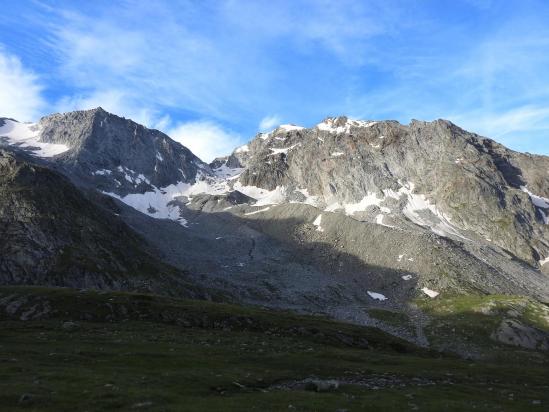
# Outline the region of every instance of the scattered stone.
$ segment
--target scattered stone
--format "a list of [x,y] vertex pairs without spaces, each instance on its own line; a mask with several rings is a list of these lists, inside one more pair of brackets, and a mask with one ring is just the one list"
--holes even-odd
[[322,392],[336,391],[339,387],[339,382],[335,380],[311,380],[305,383],[305,390],[311,391]]
[[153,402],[149,401],[144,401],[146,402],[142,402],[136,403],[132,405],[132,409],[148,408],[149,407],[153,405]]
[[32,402],[34,398],[34,397],[32,394],[26,393],[22,395],[21,396],[19,399],[19,404],[28,404]]
[[75,331],[79,329],[80,327],[80,325],[74,322],[70,321],[67,321],[62,324],[62,328],[67,331]]

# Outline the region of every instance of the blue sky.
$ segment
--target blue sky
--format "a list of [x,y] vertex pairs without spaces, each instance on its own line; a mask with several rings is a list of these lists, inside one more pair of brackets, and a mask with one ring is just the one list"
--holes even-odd
[[0,114],[29,122],[51,112],[100,107],[167,132],[206,160],[229,152],[236,146],[249,140],[257,131],[287,122],[310,127],[328,116],[339,115],[372,120],[395,119],[407,124],[411,119],[431,120],[444,117],[467,129],[492,138],[516,150],[549,155],[549,1],[476,0],[328,1],[319,0],[113,1],[49,1],[1,0],[0,39]]

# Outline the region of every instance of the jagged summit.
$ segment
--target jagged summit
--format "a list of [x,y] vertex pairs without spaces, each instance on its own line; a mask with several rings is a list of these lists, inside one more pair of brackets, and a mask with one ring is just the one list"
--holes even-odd
[[155,187],[164,187],[181,182],[193,182],[200,170],[209,170],[208,166],[204,163],[189,150],[160,131],[147,128],[131,120],[110,113],[99,107],[94,109],[55,114],[43,117],[37,124],[26,126],[32,133],[33,142],[52,148],[61,148],[53,154],[56,164],[69,172],[73,178],[86,182],[106,192],[124,195],[131,193],[142,193]]
[[[524,188],[529,187],[533,196],[549,198],[549,177],[538,170],[549,170],[549,158],[541,156],[535,158],[509,150],[494,141],[466,131],[447,120],[440,119],[430,122],[412,120],[408,126],[394,121],[360,121],[341,116],[328,118],[314,127],[295,132],[277,128],[267,136],[259,136],[233,152],[226,162],[244,168],[238,178],[239,190],[250,193],[256,188],[284,194],[277,197],[289,201],[306,202],[328,211],[341,211],[356,218],[398,228],[408,221],[443,235],[470,238],[469,232],[497,244],[530,262],[536,262],[549,256],[549,246],[545,224],[549,209],[540,207],[541,202],[534,203]],[[400,204],[403,198],[408,203]]]

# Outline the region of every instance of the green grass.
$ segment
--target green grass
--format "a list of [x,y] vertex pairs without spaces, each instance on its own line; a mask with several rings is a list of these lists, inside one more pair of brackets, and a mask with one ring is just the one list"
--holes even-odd
[[436,346],[449,349],[469,346],[477,351],[477,355],[496,359],[512,357],[531,359],[539,357],[538,352],[530,352],[518,351],[513,347],[495,342],[491,336],[498,328],[504,319],[513,319],[527,326],[549,332],[549,309],[546,305],[529,298],[518,296],[496,295],[460,295],[446,298],[428,299],[419,299],[415,303],[433,319],[425,331],[430,341]]
[[368,315],[372,318],[382,322],[387,325],[395,328],[405,330],[409,333],[413,335],[415,332],[415,327],[410,320],[409,316],[404,313],[395,311],[373,308],[375,309],[368,309]]
[[406,314],[399,312],[381,309],[369,309],[368,314],[375,319],[380,320],[390,325],[400,327],[398,326],[403,326],[409,324],[410,320]]
[[[456,410],[510,411],[545,410],[549,404],[549,366],[546,357],[530,364],[473,362],[416,348],[373,328],[365,328],[334,322],[321,318],[195,301],[180,301],[153,296],[118,293],[78,292],[66,289],[0,288],[0,299],[23,302],[20,309],[11,308],[12,315],[3,317],[0,324],[0,409],[8,411],[84,411],[137,410],[160,411],[319,411],[408,410],[416,407],[425,411]],[[276,389],[272,386],[309,377],[337,379],[383,377],[389,380],[400,379],[398,386],[373,389],[344,383],[337,390],[319,393],[302,389]],[[22,321],[17,319],[32,308],[42,308],[47,303],[53,312],[36,320]],[[61,327],[66,320],[77,320],[79,327],[72,332]],[[93,320],[81,320],[91,312],[97,313]],[[364,339],[370,343],[369,349],[364,348]],[[417,385],[428,379],[429,385]]]

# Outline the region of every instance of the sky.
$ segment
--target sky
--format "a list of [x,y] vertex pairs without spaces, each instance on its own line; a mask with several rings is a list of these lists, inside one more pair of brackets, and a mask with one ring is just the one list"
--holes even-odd
[[355,119],[374,120],[394,119],[406,124],[412,119],[427,120],[446,118],[466,129],[491,138],[515,150],[549,155],[549,2],[532,0],[388,0],[336,1],[314,0],[154,0],[92,0],[0,0],[0,116],[32,122],[47,114],[100,107],[166,133],[207,161],[230,152],[236,147],[250,140],[255,134],[288,123],[311,127],[329,116],[346,115]]

